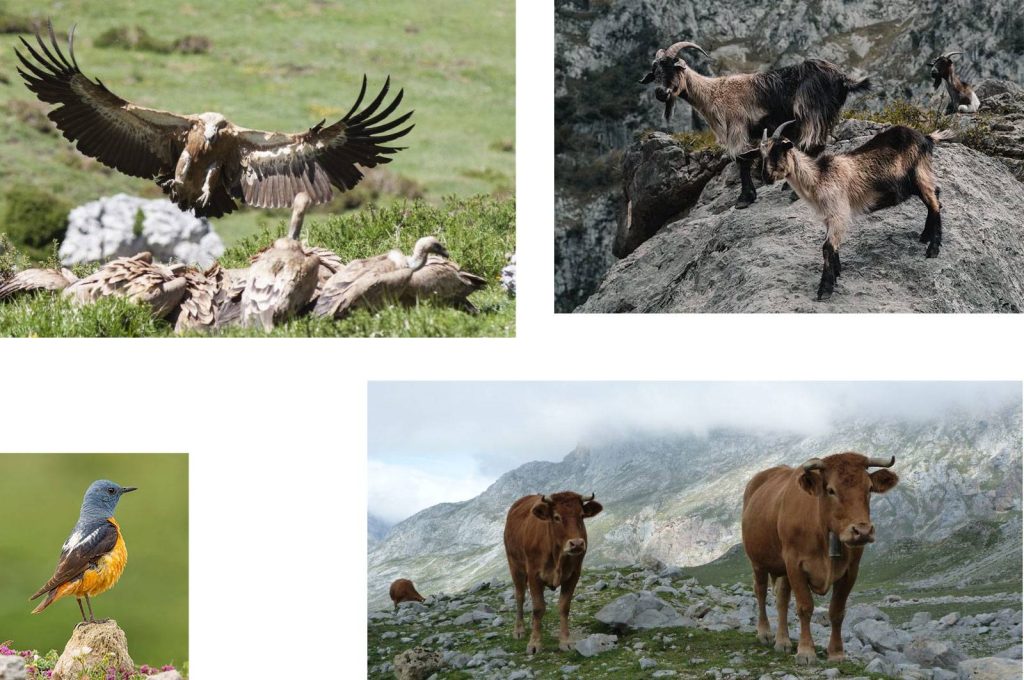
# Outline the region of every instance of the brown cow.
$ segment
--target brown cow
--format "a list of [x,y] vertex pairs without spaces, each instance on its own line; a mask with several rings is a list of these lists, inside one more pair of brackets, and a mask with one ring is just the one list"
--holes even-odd
[[560,588],[559,602],[560,624],[560,650],[570,650],[568,619],[571,600],[581,572],[582,563],[587,549],[587,534],[583,519],[599,514],[603,508],[600,503],[593,500],[593,493],[587,499],[574,492],[567,491],[548,495],[530,495],[517,500],[508,512],[504,533],[504,543],[516,599],[516,615],[514,638],[521,639],[524,633],[523,608],[526,588],[528,584],[532,601],[532,631],[527,647],[527,654],[535,653],[541,649],[541,620],[545,611],[544,586],[553,590]]
[[791,647],[787,619],[790,592],[795,596],[801,631],[796,658],[798,663],[814,664],[816,659],[810,628],[813,603],[811,592],[824,596],[833,587],[829,613],[831,628],[828,655],[829,661],[842,661],[844,656],[841,632],[847,598],[856,580],[864,545],[874,541],[875,530],[870,518],[869,493],[885,493],[898,483],[898,476],[889,470],[866,471],[871,467],[891,467],[896,459],[870,458],[858,453],[847,452],[820,459],[814,457],[795,469],[785,466],[771,468],[756,474],[746,487],[743,501],[742,534],[744,547],[753,568],[755,593],[758,604],[757,638],[764,643],[771,644],[771,632],[765,609],[768,576],[776,581],[778,625],[775,637],[775,649],[788,652]]
[[400,603],[410,601],[423,602],[425,598],[418,593],[412,581],[408,579],[397,579],[390,585],[389,594],[394,604],[395,611],[397,610]]

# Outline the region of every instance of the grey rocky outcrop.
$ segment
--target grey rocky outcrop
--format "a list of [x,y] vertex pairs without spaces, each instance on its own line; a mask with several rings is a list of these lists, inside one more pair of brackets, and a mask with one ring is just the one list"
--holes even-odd
[[[820,303],[814,299],[821,271],[821,246],[825,232],[822,221],[804,201],[790,202],[789,193],[778,186],[759,186],[757,203],[745,210],[733,209],[739,178],[733,163],[706,185],[699,200],[685,218],[669,224],[609,270],[597,291],[576,312],[1018,312],[1024,310],[1024,187],[1001,161],[957,143],[944,143],[936,146],[933,160],[943,203],[943,249],[938,258],[926,259],[918,237],[925,224],[926,209],[916,199],[854,219],[840,252],[844,267],[832,299]],[[885,126],[851,119],[837,128],[838,149],[849,149],[864,142]]]
[[601,609],[595,616],[597,620],[616,630],[681,627],[687,625],[688,621],[671,605],[650,592],[642,591],[621,596]]
[[208,267],[224,253],[224,245],[208,220],[180,210],[176,205],[165,199],[145,199],[124,194],[117,194],[78,206],[69,212],[67,232],[58,252],[61,262],[66,265],[100,262],[149,250],[157,261],[174,261]]

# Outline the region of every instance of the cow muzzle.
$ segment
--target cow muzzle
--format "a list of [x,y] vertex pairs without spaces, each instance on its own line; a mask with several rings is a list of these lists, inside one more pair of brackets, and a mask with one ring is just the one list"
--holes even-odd
[[569,539],[566,543],[564,547],[565,554],[572,556],[585,554],[586,550],[586,543],[585,539],[579,538],[574,539]]
[[849,525],[845,531],[840,536],[840,540],[847,545],[856,546],[864,545],[875,541],[875,529],[872,523],[867,522],[863,523],[856,523]]

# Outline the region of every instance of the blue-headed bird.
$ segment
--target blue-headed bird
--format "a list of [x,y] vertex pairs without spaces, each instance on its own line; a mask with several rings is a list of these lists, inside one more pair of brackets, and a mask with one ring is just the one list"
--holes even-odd
[[[119,580],[127,561],[127,549],[118,524],[112,515],[123,494],[136,490],[136,487],[123,487],[108,480],[99,480],[92,483],[85,493],[78,521],[63,546],[54,575],[29,600],[33,600],[45,594],[45,600],[34,609],[33,613],[41,612],[54,602],[68,595],[76,597],[84,622],[96,622],[89,598],[110,589]],[[83,596],[89,609],[88,620],[82,605]]]

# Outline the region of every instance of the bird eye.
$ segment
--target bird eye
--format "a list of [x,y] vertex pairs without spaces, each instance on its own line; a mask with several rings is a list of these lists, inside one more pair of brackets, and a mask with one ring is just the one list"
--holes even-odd
[[113,488],[108,488],[108,494],[112,495],[115,494],[115,489]]

